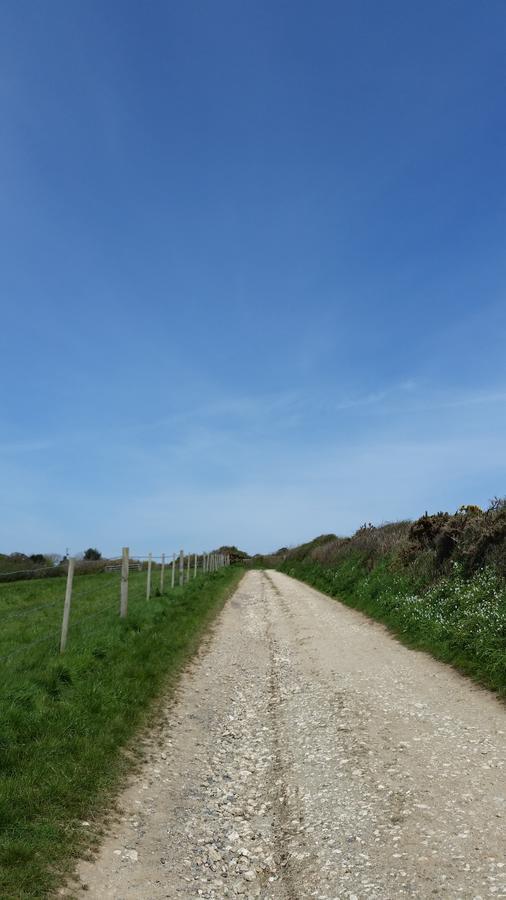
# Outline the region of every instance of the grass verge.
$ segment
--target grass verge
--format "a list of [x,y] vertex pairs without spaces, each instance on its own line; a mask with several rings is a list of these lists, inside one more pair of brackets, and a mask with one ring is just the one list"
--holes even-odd
[[68,650],[59,658],[54,626],[61,616],[61,602],[53,607],[49,601],[58,585],[19,583],[0,591],[0,611],[8,624],[0,642],[0,674],[0,896],[7,898],[45,898],[59,886],[89,837],[81,823],[102,813],[127,769],[126,755],[120,751],[146,719],[151,700],[172,687],[185,661],[194,652],[205,629],[237,585],[244,571],[234,567],[192,580],[185,586],[145,601],[145,578],[131,581],[128,619],[121,621],[118,616],[118,582],[110,576],[91,576],[93,587],[83,591],[85,576],[79,584],[81,592],[81,625],[77,614],[71,625]]
[[506,697],[506,584],[491,568],[480,569],[471,578],[465,578],[458,564],[454,564],[452,570],[433,583],[427,584],[413,574],[397,569],[388,556],[379,561],[371,571],[360,554],[355,554],[330,567],[312,560],[287,560],[279,569],[383,623],[408,646],[426,651],[441,660],[452,665],[484,686]]

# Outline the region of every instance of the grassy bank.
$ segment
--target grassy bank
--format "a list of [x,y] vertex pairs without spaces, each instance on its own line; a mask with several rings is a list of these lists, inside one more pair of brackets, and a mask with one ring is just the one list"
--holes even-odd
[[506,499],[494,498],[487,509],[465,504],[455,512],[426,513],[415,521],[405,520],[377,525],[366,523],[348,538],[327,534],[294,548],[285,547],[260,560],[264,565],[278,568],[384,623],[408,645],[430,652],[436,657],[451,664],[493,690],[506,696]]
[[301,559],[287,559],[279,565],[280,570],[301,580],[384,623],[407,645],[430,652],[439,659],[451,664],[489,688],[506,696],[506,582],[490,566],[465,577],[459,564],[454,562],[446,573],[428,579],[426,571],[417,571],[415,567],[401,567],[394,555],[376,559],[372,568],[369,559],[360,553],[352,551],[330,565],[307,556]]
[[127,762],[121,750],[146,719],[151,700],[171,686],[185,661],[195,649],[202,633],[241,578],[242,569],[226,567],[209,576],[199,576],[189,584],[145,601],[145,575],[131,576],[129,614],[123,622],[118,617],[118,578],[108,575],[86,576],[78,581],[67,652],[60,658],[57,653],[57,635],[64,585],[53,579],[35,584],[24,582],[0,587],[0,614],[5,622],[0,639],[0,875],[0,896],[8,898],[43,898],[57,886],[90,835],[80,822],[92,820],[104,807],[126,771]]

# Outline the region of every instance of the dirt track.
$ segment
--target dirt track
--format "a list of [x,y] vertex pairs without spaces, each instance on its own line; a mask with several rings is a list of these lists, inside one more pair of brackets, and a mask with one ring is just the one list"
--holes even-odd
[[211,636],[179,684],[176,704],[168,707],[141,774],[120,799],[124,817],[108,836],[95,863],[82,863],[78,871],[92,898],[178,898],[182,900],[229,897],[333,900],[400,897],[485,898],[506,896],[505,840],[506,710],[491,696],[472,685],[450,669],[399,645],[382,627],[282,574],[249,572],[219,618]]

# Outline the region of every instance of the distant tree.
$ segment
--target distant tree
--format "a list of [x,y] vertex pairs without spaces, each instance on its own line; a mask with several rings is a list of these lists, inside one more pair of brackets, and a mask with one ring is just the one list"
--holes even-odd
[[35,564],[39,565],[43,565],[47,562],[47,558],[42,554],[38,553],[40,554],[31,554],[30,556],[30,560]]
[[239,550],[236,546],[232,545],[227,545],[219,548],[217,552],[226,553],[229,555],[231,564],[250,558],[248,552]]
[[96,561],[101,559],[102,557],[101,553],[95,548],[88,548],[84,553],[83,559],[89,561]]

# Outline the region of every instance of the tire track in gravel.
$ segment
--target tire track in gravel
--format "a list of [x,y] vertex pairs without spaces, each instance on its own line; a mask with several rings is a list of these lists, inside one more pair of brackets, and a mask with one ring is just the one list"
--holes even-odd
[[298,900],[297,882],[299,874],[296,869],[295,858],[289,851],[289,841],[300,827],[303,821],[303,817],[300,806],[298,787],[290,789],[287,774],[293,765],[289,755],[289,747],[283,745],[283,722],[280,714],[282,674],[280,670],[279,660],[280,656],[279,648],[273,633],[273,622],[266,596],[266,589],[273,590],[277,596],[282,597],[271,580],[266,576],[261,588],[267,619],[266,637],[268,642],[270,666],[269,675],[269,702],[268,707],[270,715],[274,756],[272,770],[271,794],[273,799],[274,817],[273,831],[276,857],[282,874],[282,879],[286,900]]
[[175,699],[162,714],[159,728],[146,739],[146,761],[120,799],[121,813],[94,861],[79,864],[80,883],[95,900],[159,900],[219,900],[230,897],[267,900],[391,900],[398,898],[440,898],[444,900],[487,900],[506,896],[504,854],[506,805],[504,798],[506,711],[495,699],[443,665],[401,646],[379,625],[280,573],[248,572],[181,681]]

